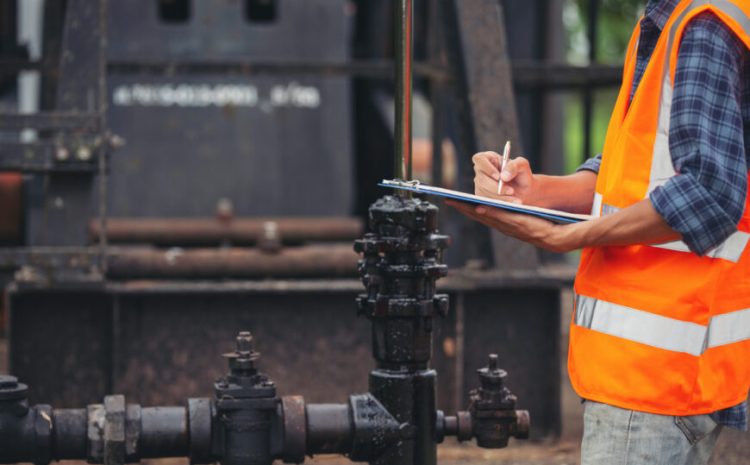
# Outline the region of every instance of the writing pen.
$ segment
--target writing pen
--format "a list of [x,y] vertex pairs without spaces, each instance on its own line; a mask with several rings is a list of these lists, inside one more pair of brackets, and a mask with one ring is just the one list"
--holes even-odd
[[[502,173],[506,166],[509,159],[511,147],[511,142],[508,140],[505,145],[504,148],[500,166],[500,173]],[[503,184],[502,178],[500,176],[498,182],[497,194],[500,195]]]

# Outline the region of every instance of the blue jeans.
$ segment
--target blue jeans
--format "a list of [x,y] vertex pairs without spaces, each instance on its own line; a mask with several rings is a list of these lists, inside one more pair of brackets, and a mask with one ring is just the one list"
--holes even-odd
[[678,417],[652,414],[624,409],[592,401],[585,401],[584,428],[581,465],[707,465],[722,427],[715,422],[709,415],[702,415]]

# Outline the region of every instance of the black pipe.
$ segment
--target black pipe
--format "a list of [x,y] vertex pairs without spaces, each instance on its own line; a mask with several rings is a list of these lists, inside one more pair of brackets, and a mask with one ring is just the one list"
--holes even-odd
[[183,457],[188,455],[190,440],[188,432],[188,421],[186,409],[182,407],[151,407],[142,409],[141,416],[140,449],[140,457],[145,458]]
[[81,459],[87,457],[87,414],[86,409],[57,409],[53,411],[52,419],[53,423],[52,434],[52,454],[55,460],[64,460]]
[[338,453],[342,454],[350,452],[354,437],[354,429],[349,406],[345,404],[308,404],[306,408],[307,426],[307,454],[321,453],[326,454]]

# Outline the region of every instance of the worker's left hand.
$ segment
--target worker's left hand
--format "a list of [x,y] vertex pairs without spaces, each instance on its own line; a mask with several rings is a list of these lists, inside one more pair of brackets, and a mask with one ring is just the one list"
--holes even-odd
[[559,253],[569,252],[578,248],[573,239],[573,229],[575,225],[559,225],[540,218],[527,215],[508,212],[501,209],[483,206],[478,206],[456,201],[447,200],[446,204],[458,210],[466,216],[482,223],[502,233],[547,250]]

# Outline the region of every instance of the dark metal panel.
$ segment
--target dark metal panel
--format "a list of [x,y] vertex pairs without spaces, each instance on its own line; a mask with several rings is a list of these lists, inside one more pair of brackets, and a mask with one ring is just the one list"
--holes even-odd
[[369,323],[364,319],[355,319],[354,293],[312,293],[299,295],[242,294],[221,296],[211,293],[187,296],[174,295],[130,296],[119,297],[121,370],[115,377],[115,391],[125,393],[129,399],[146,404],[174,403],[187,396],[207,395],[211,392],[212,380],[226,372],[225,362],[217,355],[230,351],[237,331],[246,329],[254,332],[257,350],[262,353],[262,369],[276,382],[280,395],[303,394],[308,402],[342,402],[350,393],[367,392],[367,371],[373,366],[370,354]]
[[[192,74],[180,76],[110,76],[111,105],[108,117],[111,129],[126,139],[127,143],[111,160],[110,193],[111,216],[213,216],[220,198],[231,199],[236,215],[297,215],[301,216],[346,215],[351,211],[352,180],[350,84],[347,78],[256,77],[251,80],[247,78]],[[204,105],[195,102],[201,89],[207,89],[206,98],[215,100]],[[311,99],[296,103],[283,97],[296,92]],[[189,94],[179,94],[181,85]],[[150,89],[142,96],[139,89]],[[169,95],[166,89],[178,89]],[[239,93],[232,96],[220,92]]]
[[[59,58],[59,74],[57,82],[57,96],[54,106],[55,110],[65,113],[79,113],[83,117],[71,120],[83,123],[90,119],[98,124],[101,130],[105,125],[102,114],[97,118],[86,118],[105,109],[103,102],[106,36],[106,0],[95,1],[87,0],[68,0],[65,12],[65,28],[62,40],[62,51]],[[45,176],[43,183],[35,183],[30,186],[33,192],[29,205],[27,232],[28,245],[81,245],[86,243],[86,222],[93,212],[91,204],[94,178],[91,174],[74,175],[70,174],[54,174]],[[91,155],[96,158],[96,153]]]
[[17,293],[12,290],[8,293],[9,311],[9,371],[19,373],[30,386],[30,401],[49,403],[56,407],[68,407],[100,402],[102,398],[111,388],[109,377],[111,358],[111,299],[101,291],[75,292],[59,292]]
[[[220,198],[232,200],[236,215],[350,215],[353,195],[352,116],[348,77],[283,74],[248,76],[240,74],[227,74],[210,66],[226,62],[263,61],[268,63],[303,62],[346,63],[349,59],[352,8],[345,0],[279,1],[276,21],[255,24],[244,16],[244,2],[217,0],[193,1],[191,15],[183,22],[166,22],[159,19],[157,4],[150,0],[113,2],[110,17],[110,38],[109,59],[115,62],[110,75],[110,128],[128,141],[111,163],[110,210],[112,216],[211,216]],[[161,75],[133,73],[117,67],[117,62],[177,62],[178,67]],[[179,61],[204,62],[209,67],[201,72],[180,72]]]
[[166,22],[159,19],[157,2],[150,0],[112,1],[109,25],[111,42],[109,52],[110,60],[174,60],[185,58],[192,60],[221,60],[242,57],[278,61],[306,59],[347,61],[351,17],[355,11],[348,0],[286,0],[277,2],[277,19],[272,22],[251,22],[245,17],[244,1],[228,0],[192,0],[192,15],[185,22]]

